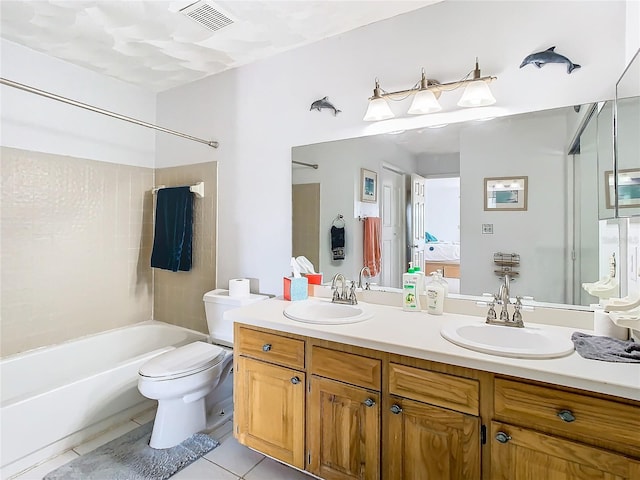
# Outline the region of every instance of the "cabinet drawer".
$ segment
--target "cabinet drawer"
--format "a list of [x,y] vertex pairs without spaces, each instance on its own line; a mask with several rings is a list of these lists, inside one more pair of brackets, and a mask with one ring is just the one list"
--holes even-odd
[[479,415],[479,384],[477,380],[462,378],[450,375],[416,368],[398,364],[391,363],[389,370],[389,390],[391,394],[412,399],[472,415]]
[[243,327],[237,328],[236,343],[236,348],[239,354],[299,369],[304,369],[305,365],[304,361],[305,341],[286,337],[275,334],[259,331]]
[[640,457],[640,407],[551,388],[495,378],[495,416],[500,420],[557,434],[573,439],[577,439],[589,444],[611,448]]
[[348,353],[333,350],[313,345],[312,350],[311,373],[317,375],[374,390],[380,390],[381,382],[381,361],[379,360]]

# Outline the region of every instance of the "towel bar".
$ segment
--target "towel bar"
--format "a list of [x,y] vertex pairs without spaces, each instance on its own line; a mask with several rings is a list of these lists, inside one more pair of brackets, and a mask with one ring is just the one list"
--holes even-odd
[[[203,198],[204,196],[204,181],[203,183],[202,181],[190,186],[190,191],[194,193],[198,198]],[[152,190],[152,194],[156,194],[160,189],[166,188],[166,186],[164,185],[160,185],[158,186],[153,188]]]

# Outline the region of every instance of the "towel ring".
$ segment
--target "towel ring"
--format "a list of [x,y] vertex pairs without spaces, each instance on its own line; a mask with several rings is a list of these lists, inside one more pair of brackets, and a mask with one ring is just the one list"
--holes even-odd
[[345,223],[344,218],[342,214],[338,214],[334,220],[333,219],[332,226],[333,226],[337,228],[343,228],[345,227]]

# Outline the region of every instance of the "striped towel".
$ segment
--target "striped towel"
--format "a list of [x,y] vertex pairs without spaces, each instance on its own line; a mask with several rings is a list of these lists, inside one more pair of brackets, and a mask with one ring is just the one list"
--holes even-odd
[[363,244],[364,262],[364,266],[369,268],[372,277],[378,275],[381,270],[381,225],[379,217],[368,217],[364,219],[364,240]]

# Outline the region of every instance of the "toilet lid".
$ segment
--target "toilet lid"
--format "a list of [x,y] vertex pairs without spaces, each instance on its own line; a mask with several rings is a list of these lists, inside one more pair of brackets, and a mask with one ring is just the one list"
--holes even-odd
[[204,370],[213,366],[221,362],[225,356],[225,352],[221,347],[200,341],[196,341],[173,350],[159,355],[144,363],[139,370],[139,374],[143,376],[157,378],[182,376]]

